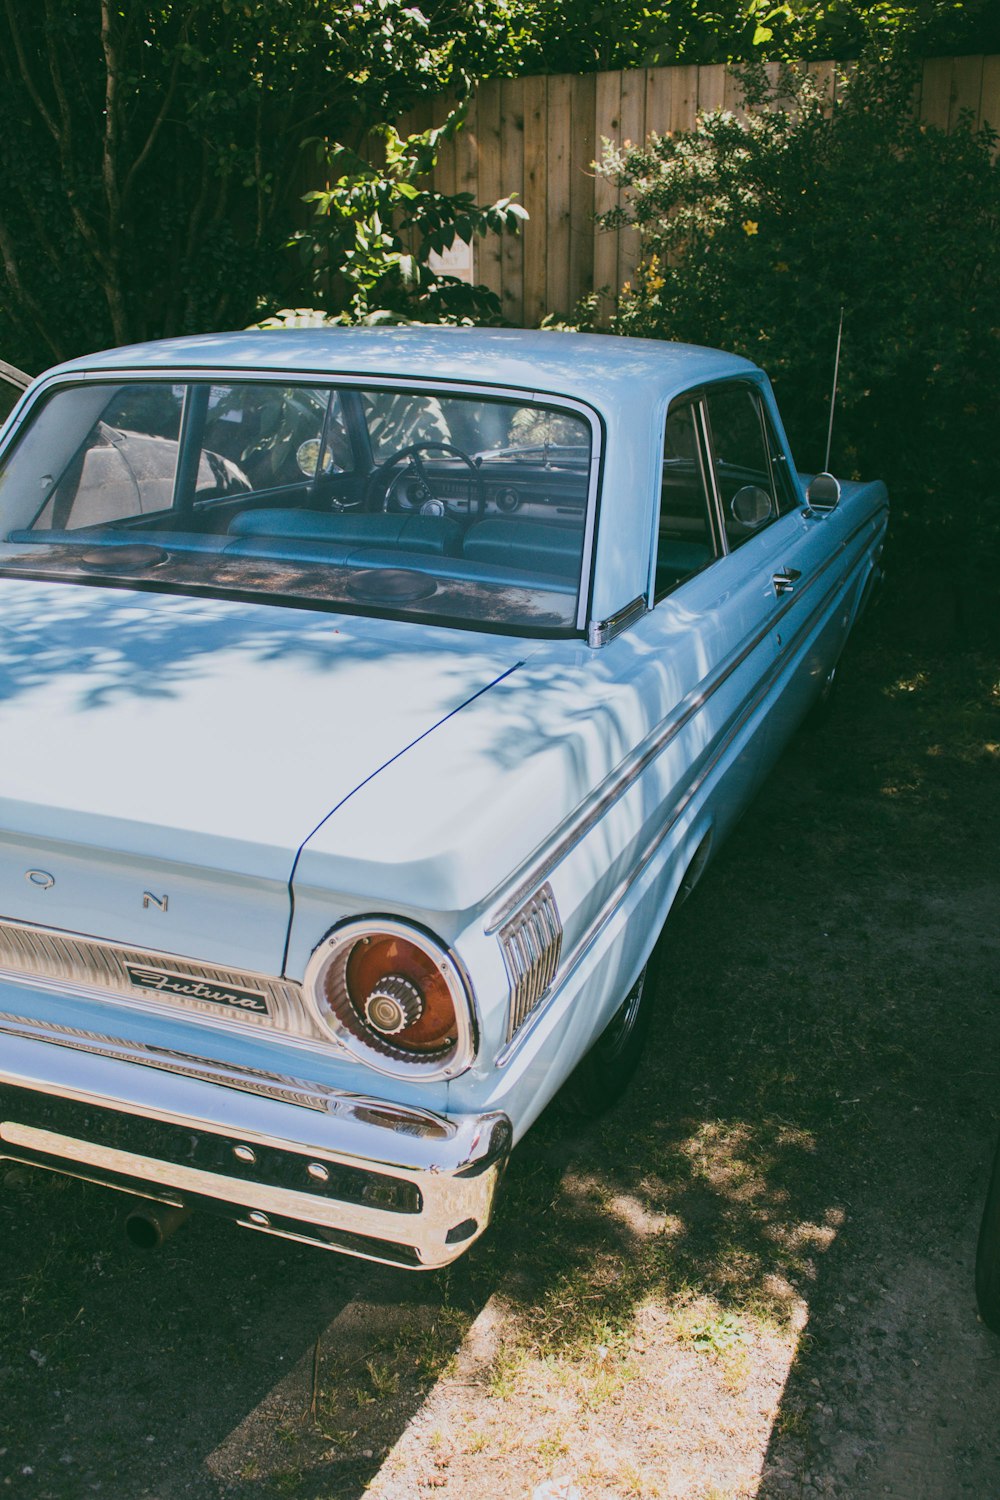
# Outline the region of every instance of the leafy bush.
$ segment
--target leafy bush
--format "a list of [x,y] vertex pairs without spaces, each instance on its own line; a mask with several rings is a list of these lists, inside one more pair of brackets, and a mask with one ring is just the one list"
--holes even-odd
[[860,64],[831,114],[806,78],[788,71],[774,90],[752,72],[744,78],[749,117],[712,113],[688,134],[652,138],[644,148],[607,149],[601,170],[626,190],[626,208],[606,216],[609,225],[623,219],[642,229],[645,259],[633,284],[622,289],[615,326],[619,332],[716,344],[747,355],[770,370],[798,463],[814,469],[823,463],[838,316],[844,308],[844,332],[832,464],[841,475],[881,475],[902,504],[896,513],[918,517],[934,545],[968,546],[970,527],[997,529],[997,369],[1000,352],[1000,171],[992,158],[997,136],[966,121],[950,136],[913,118],[912,75],[903,62],[882,59]]
[[302,281],[310,285],[333,321],[351,323],[407,320],[425,322],[500,321],[500,299],[484,285],[470,285],[433,267],[430,258],[447,250],[457,238],[471,244],[476,236],[517,231],[527,214],[522,206],[506,197],[491,205],[477,205],[471,193],[441,194],[428,183],[442,145],[463,126],[465,107],[454,108],[442,126],[403,138],[391,125],[380,125],[371,134],[384,143],[384,164],[378,165],[339,143],[318,143],[323,176],[333,185],[307,194],[305,201],[314,203],[316,216],[310,228],[297,233],[291,242],[303,259]]
[[925,56],[1000,51],[1000,15],[995,0],[853,0],[847,4],[829,0],[673,0],[655,5],[646,0],[522,0],[506,11],[507,39],[499,60],[502,68],[524,73],[588,72],[599,69],[747,61],[857,57],[866,45],[909,37]]
[[493,0],[435,0],[423,9],[411,0],[152,0],[47,0],[0,6],[0,349],[3,357],[33,372],[60,358],[112,343],[244,324],[262,309],[300,295],[284,245],[301,214],[301,152],[304,139],[322,134],[358,144],[368,128],[493,66],[500,30]]

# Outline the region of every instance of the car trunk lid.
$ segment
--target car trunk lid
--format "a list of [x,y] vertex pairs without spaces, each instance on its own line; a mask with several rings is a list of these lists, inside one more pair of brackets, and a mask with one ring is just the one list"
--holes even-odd
[[517,661],[517,643],[402,623],[247,603],[6,579],[0,586],[0,741],[4,763],[0,804],[0,913],[12,919],[272,974],[280,973],[290,914],[289,879],[299,848],[330,811],[402,751],[508,671]]

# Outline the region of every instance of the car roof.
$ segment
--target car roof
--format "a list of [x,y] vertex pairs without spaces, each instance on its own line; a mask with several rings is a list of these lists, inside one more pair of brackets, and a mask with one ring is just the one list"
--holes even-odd
[[313,375],[363,375],[373,377],[461,381],[567,396],[605,409],[661,401],[663,396],[699,383],[756,370],[749,361],[720,351],[673,342],[551,331],[394,325],[375,328],[291,328],[202,335],[139,344],[86,356],[58,367],[59,373],[91,373],[120,370],[196,369]]

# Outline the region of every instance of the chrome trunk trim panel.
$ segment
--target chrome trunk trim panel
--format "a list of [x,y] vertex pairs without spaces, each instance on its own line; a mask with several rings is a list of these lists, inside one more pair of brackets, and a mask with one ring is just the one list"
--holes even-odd
[[[85,936],[8,920],[0,920],[0,977],[106,996],[115,994],[134,1004],[177,1010],[218,1023],[254,1027],[311,1040],[324,1040],[302,998],[302,986],[292,981],[197,961],[154,950],[143,950]],[[229,1002],[212,996],[231,995]]]
[[0,1035],[43,1042],[93,1056],[150,1068],[325,1114],[333,1114],[416,1138],[445,1139],[454,1133],[450,1123],[432,1111],[281,1074],[192,1055],[132,1040],[61,1025],[55,1022],[0,1012]]

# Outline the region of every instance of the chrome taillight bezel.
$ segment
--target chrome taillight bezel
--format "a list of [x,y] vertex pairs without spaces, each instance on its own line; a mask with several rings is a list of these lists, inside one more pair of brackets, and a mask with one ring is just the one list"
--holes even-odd
[[[474,1062],[479,1040],[472,986],[458,958],[424,928],[398,919],[374,915],[344,922],[330,931],[312,953],[303,978],[303,995],[321,1026],[348,1054],[386,1076],[424,1081],[453,1078],[466,1071]],[[344,977],[348,960],[359,940],[383,936],[395,937],[417,946],[437,967],[446,984],[455,1010],[456,1040],[445,1052],[421,1055],[393,1045],[389,1037],[379,1035],[367,1027],[346,996]],[[339,1002],[328,997],[331,976],[335,990],[344,991]]]

